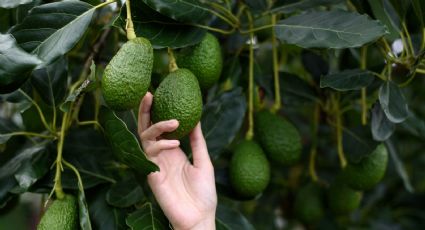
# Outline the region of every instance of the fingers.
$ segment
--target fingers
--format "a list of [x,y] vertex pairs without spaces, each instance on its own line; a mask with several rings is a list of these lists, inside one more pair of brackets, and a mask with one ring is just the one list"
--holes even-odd
[[192,150],[194,167],[201,168],[212,168],[212,164],[209,156],[207,146],[203,135],[202,132],[200,123],[197,124],[197,125],[191,133],[190,136],[190,141]]
[[157,141],[145,148],[146,153],[151,157],[155,156],[162,151],[165,150],[177,148],[180,144],[179,140],[164,140],[166,139]]
[[161,135],[166,132],[171,132],[175,130],[178,126],[179,124],[177,120],[173,119],[174,120],[162,121],[154,124],[140,134],[142,141],[148,140],[153,141],[157,140],[157,138]]
[[141,136],[142,132],[147,129],[150,125],[150,110],[152,103],[152,99],[153,97],[151,93],[149,92],[147,92],[144,97],[140,104],[139,108],[138,119],[138,132],[139,136]]

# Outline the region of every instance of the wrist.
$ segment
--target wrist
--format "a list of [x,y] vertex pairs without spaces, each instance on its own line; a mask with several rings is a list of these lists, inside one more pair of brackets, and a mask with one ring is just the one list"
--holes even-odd
[[211,215],[213,216],[208,217],[188,228],[182,227],[184,228],[176,227],[173,229],[177,230],[215,230],[215,215]]

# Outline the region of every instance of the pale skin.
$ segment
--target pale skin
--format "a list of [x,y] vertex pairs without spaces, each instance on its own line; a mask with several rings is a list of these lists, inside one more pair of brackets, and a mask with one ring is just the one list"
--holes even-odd
[[167,140],[161,138],[161,134],[175,130],[179,125],[177,120],[169,120],[151,124],[150,115],[150,110],[152,103],[152,94],[148,92],[145,96],[140,104],[138,121],[138,132],[144,149],[149,159],[159,166],[160,171],[149,174],[147,178],[150,187],[154,195],[160,206],[172,225],[177,230],[193,230],[200,229],[204,230],[215,229],[215,214],[217,203],[217,198],[214,175],[214,170],[207,149],[205,140],[202,133],[200,124],[199,122],[190,135],[190,140],[193,158],[193,165],[188,159],[184,152],[179,148],[180,142],[177,140]]

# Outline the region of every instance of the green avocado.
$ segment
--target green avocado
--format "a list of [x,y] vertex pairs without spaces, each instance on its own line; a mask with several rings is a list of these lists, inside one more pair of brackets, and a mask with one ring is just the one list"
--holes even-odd
[[328,192],[328,204],[332,211],[336,214],[347,214],[353,211],[359,207],[361,202],[362,196],[362,191],[357,191],[351,188],[344,183],[342,179],[338,178],[331,185]]
[[128,41],[124,44],[106,67],[103,76],[101,85],[104,99],[106,103],[111,109],[120,111],[134,108],[138,106],[141,100],[146,93],[150,84],[153,65],[153,49],[151,43],[146,39],[142,37],[139,37]]
[[186,69],[177,69],[176,71],[169,73],[159,85],[154,94],[153,102],[151,112],[151,120],[155,123],[166,120],[175,119],[179,120],[179,127],[173,132],[163,134],[163,137],[170,139],[180,139],[190,133],[199,121],[202,114],[202,107],[203,105],[201,91],[197,79],[192,72]]
[[201,89],[206,90],[208,89],[218,81],[222,70],[223,62],[220,44],[215,36],[209,33],[207,33],[200,43],[196,44],[196,45],[184,48],[177,52],[176,53],[176,59],[177,65],[181,68],[186,68],[193,72],[193,73],[197,78],[199,82]]
[[78,208],[77,201],[75,197],[71,195],[65,195],[65,197],[60,200],[58,199],[53,202],[47,210],[41,219],[37,227],[37,230],[73,230],[78,229]]
[[269,163],[263,151],[259,145],[253,141],[249,141],[245,140],[238,144],[235,150],[230,163],[230,177],[231,183],[235,191],[244,198],[250,198],[254,197],[262,192],[267,186],[270,180],[270,168]]
[[278,163],[282,165],[292,165],[298,161],[301,155],[301,138],[298,131],[290,122],[283,118],[268,111],[264,110],[259,112],[255,116],[255,136],[261,144],[270,160]]
[[322,198],[322,191],[318,185],[310,183],[302,187],[301,187],[296,196],[295,201],[294,207],[295,209],[295,213],[298,219],[304,223],[314,223],[319,221],[324,215],[324,210]]
[[381,181],[385,174],[388,162],[388,153],[386,147],[381,143],[371,154],[364,157],[358,162],[354,163],[349,163],[343,171],[343,175],[344,179],[348,185],[352,188],[356,190],[367,190],[372,188],[376,185]]

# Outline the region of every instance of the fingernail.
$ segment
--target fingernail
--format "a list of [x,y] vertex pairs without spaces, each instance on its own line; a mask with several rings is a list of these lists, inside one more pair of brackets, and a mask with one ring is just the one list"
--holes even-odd
[[174,125],[178,125],[178,120],[174,119],[170,120],[169,119],[169,124]]
[[170,143],[173,145],[179,145],[180,143],[180,141],[178,140],[170,140]]

